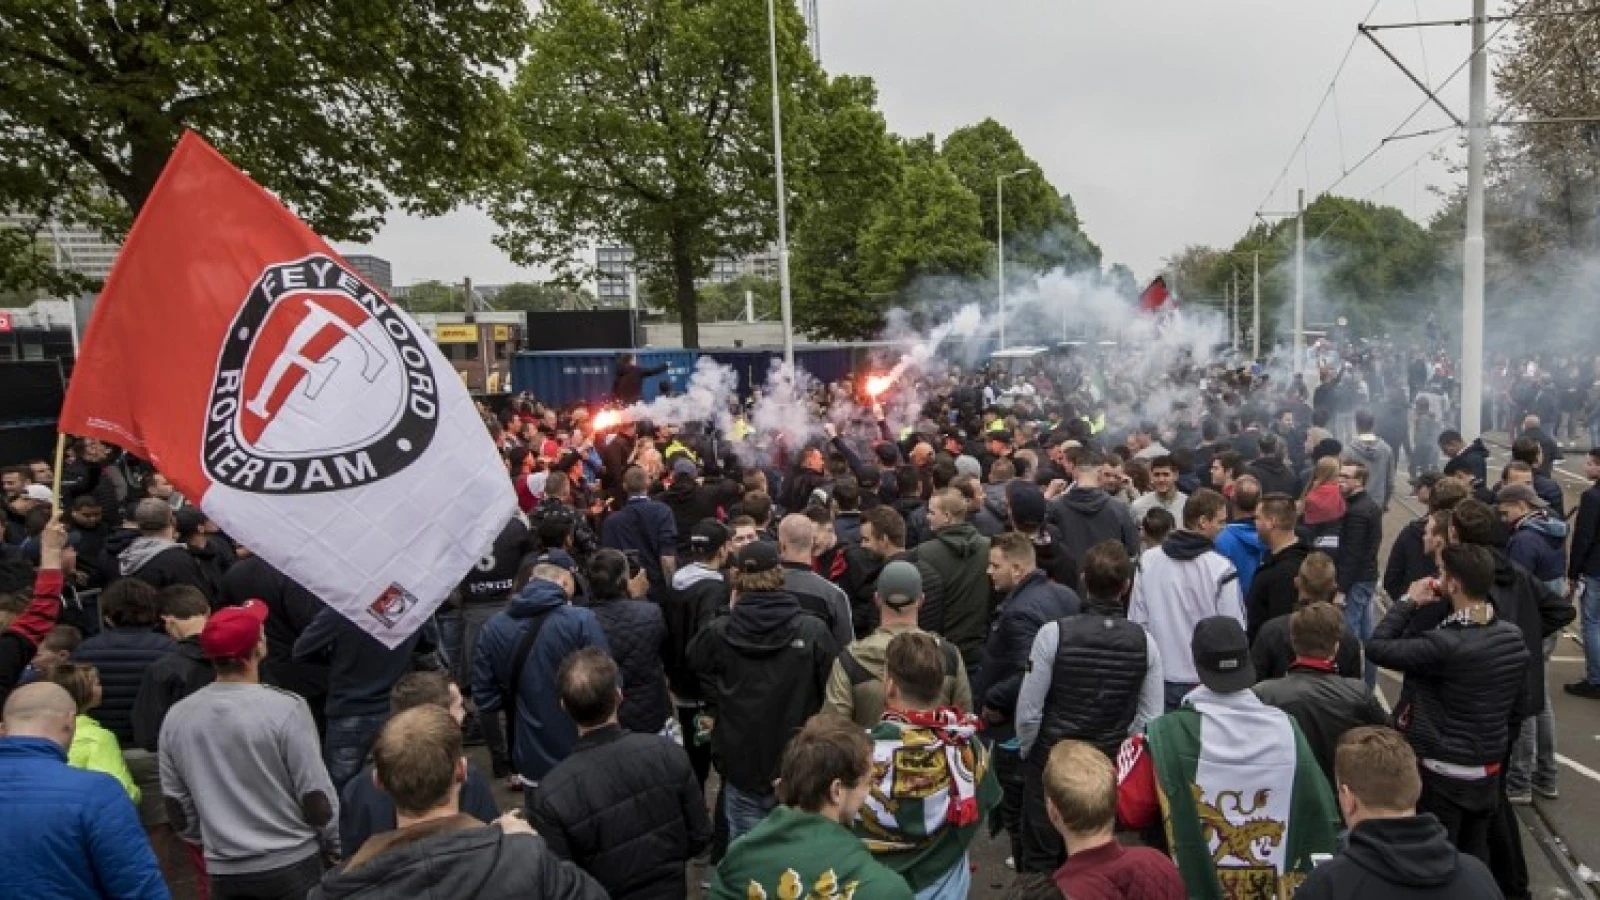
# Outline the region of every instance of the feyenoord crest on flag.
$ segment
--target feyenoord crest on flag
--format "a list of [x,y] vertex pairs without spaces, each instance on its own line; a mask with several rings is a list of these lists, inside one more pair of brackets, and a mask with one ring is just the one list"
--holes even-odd
[[226,532],[391,647],[420,628],[516,511],[515,493],[466,389],[448,362],[410,317],[362,279],[296,217],[192,132],[183,137],[130,233],[91,318],[61,417],[60,430],[111,441],[152,462]]

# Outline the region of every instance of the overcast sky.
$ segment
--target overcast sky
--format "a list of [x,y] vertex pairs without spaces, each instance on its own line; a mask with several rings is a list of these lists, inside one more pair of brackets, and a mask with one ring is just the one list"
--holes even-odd
[[[1156,273],[1163,258],[1189,244],[1229,245],[1250,223],[1255,210],[1292,210],[1299,187],[1313,197],[1358,163],[1425,98],[1400,71],[1364,38],[1357,44],[1301,155],[1291,155],[1372,0],[1230,0],[1199,3],[1174,0],[820,0],[822,59],[827,70],[872,76],[891,129],[906,135],[939,135],[990,116],[1013,130],[1056,187],[1073,195],[1088,235],[1102,247],[1106,261],[1128,263],[1142,280]],[[396,284],[432,279],[492,283],[539,277],[539,272],[519,269],[489,242],[495,226],[478,210],[464,210],[436,219],[396,216],[365,250],[392,260]],[[1389,144],[1344,180],[1334,192],[1391,204],[1424,222],[1438,204],[1427,188],[1451,184],[1457,177],[1424,153],[1436,145],[1459,159],[1455,138],[1443,133]],[[1380,38],[1419,76],[1437,85],[1466,60],[1471,45],[1468,27],[1380,31]],[[1380,0],[1370,24],[1461,18],[1471,14],[1466,0]],[[1464,67],[1441,96],[1465,118],[1467,74]],[[1400,132],[1439,128],[1449,120],[1430,105]]]

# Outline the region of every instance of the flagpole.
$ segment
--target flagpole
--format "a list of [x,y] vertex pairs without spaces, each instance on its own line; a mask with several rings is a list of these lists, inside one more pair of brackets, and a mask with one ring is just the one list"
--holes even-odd
[[62,472],[64,453],[67,435],[59,430],[54,455],[53,478],[53,500],[54,510],[53,519],[59,517],[62,507],[61,494]]

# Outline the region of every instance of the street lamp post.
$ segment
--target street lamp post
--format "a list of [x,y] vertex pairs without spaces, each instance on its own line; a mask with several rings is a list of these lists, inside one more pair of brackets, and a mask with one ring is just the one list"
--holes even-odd
[[767,0],[771,73],[774,150],[778,228],[778,268],[780,295],[780,308],[785,364],[792,370],[794,363],[792,304],[787,242],[786,205],[783,152],[780,92],[776,32],[775,0]]
[[1024,168],[1000,175],[996,177],[997,193],[996,223],[997,227],[997,313],[999,321],[999,345],[1002,350],[1007,348],[1006,323],[1004,232],[1003,213],[1003,190],[1005,181],[1010,178],[1032,173],[1036,170],[1030,168]]

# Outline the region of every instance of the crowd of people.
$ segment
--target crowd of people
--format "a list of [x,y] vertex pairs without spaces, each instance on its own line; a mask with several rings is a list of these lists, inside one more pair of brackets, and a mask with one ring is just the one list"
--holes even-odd
[[[1600,486],[1588,490],[1570,529],[1549,469],[1560,450],[1528,406],[1504,471],[1490,474],[1485,446],[1449,427],[1453,392],[1444,362],[1348,348],[1305,381],[1180,359],[1136,382],[1085,357],[1049,358],[1024,371],[924,372],[904,426],[889,424],[896,396],[869,396],[865,377],[816,387],[804,398],[810,434],[760,433],[734,404],[735,430],[546,406],[526,395],[484,417],[521,507],[425,628],[391,649],[215,526],[148,464],[93,440],[74,441],[60,476],[40,460],[3,470],[5,541],[0,547],[0,839],[18,897],[167,897],[181,875],[211,898],[457,897],[640,898],[964,898],[973,888],[972,842],[1004,831],[1017,898],[1530,897],[1514,805],[1558,794],[1544,661],[1581,595],[1589,676],[1566,690],[1600,699]],[[1384,518],[1408,485],[1427,513],[1404,527],[1380,566]],[[627,406],[654,373],[622,360],[616,393]],[[1392,704],[1373,691],[1379,666],[1404,678]],[[1156,422],[1136,415],[1140,394],[1173,397]],[[464,748],[481,743],[489,770],[468,763]],[[501,809],[505,788],[522,792],[518,809]],[[1600,484],[1600,449],[1586,471]]]

